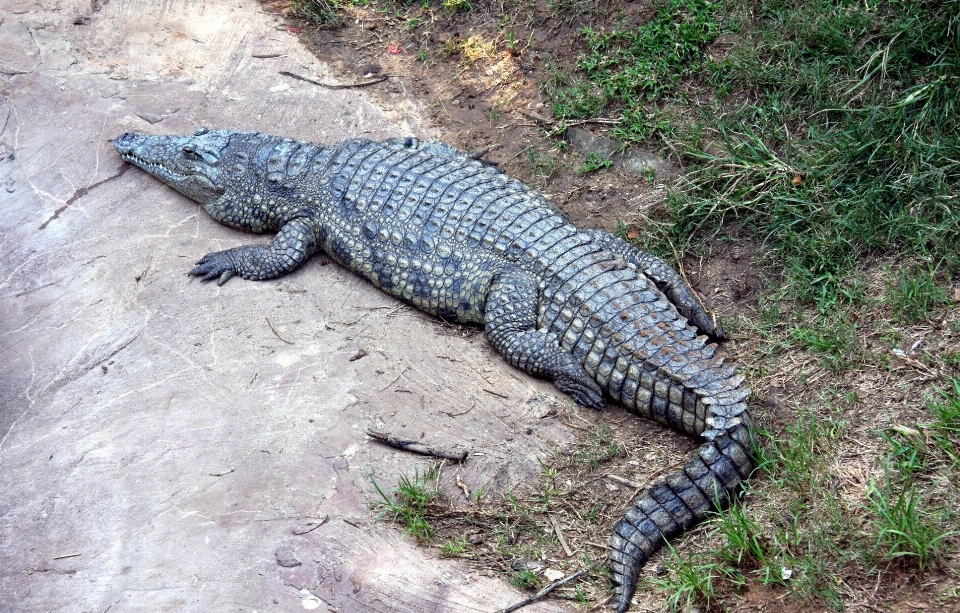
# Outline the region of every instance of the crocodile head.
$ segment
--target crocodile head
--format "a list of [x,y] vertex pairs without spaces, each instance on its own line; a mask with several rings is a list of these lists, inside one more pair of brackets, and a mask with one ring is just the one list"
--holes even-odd
[[219,163],[229,143],[231,133],[222,131],[210,131],[202,127],[192,136],[157,136],[134,133],[126,133],[115,139],[114,144],[122,159],[139,167],[190,198],[202,204],[209,204],[217,201],[226,191],[226,175]]

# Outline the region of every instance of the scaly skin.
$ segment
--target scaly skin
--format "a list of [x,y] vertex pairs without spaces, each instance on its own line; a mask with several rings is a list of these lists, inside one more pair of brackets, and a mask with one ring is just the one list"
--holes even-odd
[[462,323],[483,325],[490,343],[516,368],[548,379],[582,405],[602,408],[604,395],[645,416],[704,441],[696,456],[641,496],[614,528],[609,557],[617,586],[612,609],[623,613],[629,606],[640,568],[664,542],[700,521],[711,508],[724,504],[752,470],[751,422],[746,403],[750,390],[699,332],[722,340],[726,336],[680,276],[663,262],[600,230],[578,231],[544,196],[448,145],[407,138],[378,143],[359,139],[328,147],[263,134],[200,129],[194,136],[150,136],[126,133],[114,142],[120,155],[195,200],[216,220],[241,230],[277,233],[271,245],[245,246],[205,255],[189,274],[222,284],[232,277],[269,280],[290,272],[319,250],[387,292],[431,314]]

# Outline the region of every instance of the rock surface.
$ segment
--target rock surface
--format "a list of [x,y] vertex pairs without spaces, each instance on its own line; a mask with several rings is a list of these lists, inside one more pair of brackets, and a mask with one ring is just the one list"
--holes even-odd
[[[368,427],[471,449],[467,465],[444,469],[445,481],[460,476],[472,489],[517,487],[571,433],[537,408],[556,391],[509,368],[477,333],[447,326],[408,308],[321,257],[279,281],[202,285],[185,274],[207,252],[260,239],[219,226],[183,197],[117,159],[110,140],[125,131],[188,132],[200,126],[255,129],[321,142],[430,133],[415,102],[394,85],[380,103],[367,89],[330,90],[277,74],[282,69],[331,82],[337,79],[253,0],[224,3],[65,0],[45,3],[5,0],[0,25],[0,207],[0,557],[0,611],[300,611],[493,611],[524,597],[505,583],[432,555],[370,512],[371,477],[387,488],[425,461],[372,443],[363,434]],[[562,611],[557,603],[540,603],[525,611]]]

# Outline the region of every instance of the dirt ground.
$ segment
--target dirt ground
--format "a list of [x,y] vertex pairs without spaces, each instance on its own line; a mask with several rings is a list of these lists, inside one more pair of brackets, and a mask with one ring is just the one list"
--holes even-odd
[[[389,78],[369,87],[373,95],[388,97],[402,90],[422,100],[441,139],[466,151],[487,150],[485,157],[546,194],[579,226],[625,231],[658,221],[667,186],[683,176],[682,159],[669,149],[639,153],[657,162],[654,176],[632,172],[619,163],[600,172],[581,173],[587,151],[602,151],[614,119],[563,125],[554,120],[543,88],[559,67],[572,67],[580,50],[578,33],[597,14],[571,3],[558,13],[555,4],[539,1],[506,11],[516,18],[505,27],[503,14],[484,3],[456,16],[437,7],[417,11],[398,4],[395,11],[358,7],[344,9],[348,16],[340,26],[324,27],[290,18],[288,24],[317,56],[337,67],[337,83],[356,83],[379,77]],[[897,377],[915,380],[908,364],[898,363],[895,375],[872,366],[852,377],[836,376],[803,353],[766,358],[770,342],[755,335],[736,335],[724,348],[750,371],[756,394],[755,410],[760,426],[776,433],[795,423],[799,404],[818,402],[824,389],[839,389],[860,400],[849,403],[843,415],[853,427],[844,465],[836,467],[849,497],[862,496],[871,480],[878,477],[876,460],[883,452],[855,439],[875,437],[878,406],[890,409],[879,421],[889,423],[911,419],[910,388]],[[597,452],[597,423],[606,427],[619,450],[603,467],[606,474],[629,475],[637,486],[650,483],[677,467],[694,447],[693,442],[619,411],[586,419],[563,411],[559,414],[578,434],[574,446],[552,459],[551,469],[579,491],[564,498],[563,530],[577,540],[576,556],[600,557],[607,532],[636,491],[605,478],[576,459]],[[681,265],[689,280],[726,322],[756,318],[762,294],[771,284],[761,245],[729,228],[723,238],[705,242],[696,254],[685,254]],[[931,573],[918,582],[911,573],[888,568],[883,576],[860,578],[841,587],[847,611],[960,610],[960,605],[944,596],[957,588],[952,573]],[[467,559],[481,568],[491,568],[509,576],[512,560],[490,542],[502,537],[504,516],[493,509],[475,508],[447,486],[447,507],[436,514],[442,537],[454,538],[466,531],[475,547]],[[784,593],[751,581],[740,593],[714,603],[720,611],[819,611],[823,605],[784,599]],[[921,342],[928,342],[927,356],[959,345],[943,320],[937,327],[942,336],[933,341],[929,329],[906,330],[899,347],[910,352]],[[624,1],[604,4],[606,14],[619,13],[642,23],[653,13],[649,3]],[[586,609],[592,610],[608,596],[603,580],[595,580],[578,593],[564,588],[564,599],[588,594]],[[682,555],[718,542],[703,530],[693,530],[678,546]],[[641,592],[636,597],[636,611],[661,611],[663,595]],[[868,351],[889,352],[876,331],[862,339]],[[647,566],[643,575],[652,582],[665,571],[662,561]],[[883,292],[882,261],[875,263],[874,291]],[[597,514],[585,518],[581,510],[608,498]],[[555,548],[544,560],[555,565],[565,554]],[[879,322],[863,322],[862,329],[879,329]],[[532,489],[552,487],[543,477]],[[274,10],[282,10],[284,3],[267,3]]]

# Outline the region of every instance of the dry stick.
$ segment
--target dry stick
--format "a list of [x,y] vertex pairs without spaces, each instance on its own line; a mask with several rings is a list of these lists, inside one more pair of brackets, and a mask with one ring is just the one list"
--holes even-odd
[[279,74],[290,77],[319,86],[331,89],[343,89],[363,87],[379,83],[388,79],[390,75],[386,75],[375,79],[351,84],[332,84],[324,83],[287,71],[279,71]]
[[416,441],[402,440],[390,434],[367,429],[365,434],[379,441],[388,445],[404,451],[446,459],[461,462],[465,461],[468,455],[468,451],[457,451],[438,449],[425,445]]
[[618,475],[612,474],[606,474],[605,477],[609,480],[622,485],[636,489],[643,487],[642,485],[636,482]]
[[510,613],[535,602],[541,599],[555,589],[564,585],[591,571],[599,565],[604,560],[598,560],[588,567],[549,585],[533,596],[506,608],[500,610],[496,613]]
[[71,554],[61,555],[53,558],[53,560],[57,560],[75,557],[81,556],[83,554],[81,553],[75,553]]
[[572,557],[573,553],[566,541],[562,533],[558,523],[554,516],[550,516],[549,518],[555,533],[564,551],[568,557]]
[[268,317],[264,317],[270,328],[277,337],[277,338],[287,344],[293,345],[294,343],[283,338],[280,335],[274,327],[272,323]]

